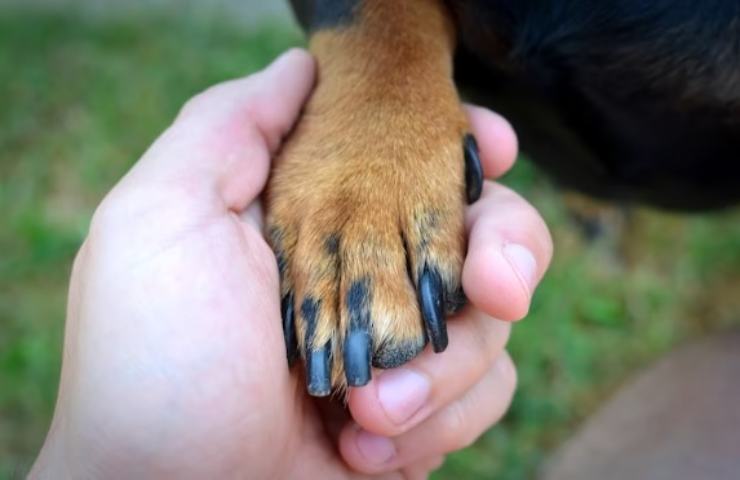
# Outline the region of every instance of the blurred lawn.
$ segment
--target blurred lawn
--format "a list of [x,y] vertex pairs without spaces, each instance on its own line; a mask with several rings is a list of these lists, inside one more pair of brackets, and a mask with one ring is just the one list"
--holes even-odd
[[[300,35],[281,27],[250,32],[224,21],[201,22],[176,12],[145,18],[135,17],[101,21],[83,20],[71,13],[62,15],[0,11],[0,272],[0,479],[24,474],[44,438],[54,401],[59,370],[67,278],[72,260],[96,203],[165,127],[188,97],[213,83],[256,70],[287,47],[301,43]],[[437,478],[525,479],[534,476],[547,452],[566,436],[586,414],[630,372],[692,335],[738,321],[740,314],[740,213],[735,212],[688,218],[638,211],[630,266],[617,263],[609,245],[585,245],[570,224],[559,196],[528,164],[522,162],[503,180],[521,192],[541,210],[553,230],[558,252],[551,271],[536,295],[530,317],[516,327],[509,347],[519,367],[520,386],[512,408],[503,423],[466,451],[450,456]]]

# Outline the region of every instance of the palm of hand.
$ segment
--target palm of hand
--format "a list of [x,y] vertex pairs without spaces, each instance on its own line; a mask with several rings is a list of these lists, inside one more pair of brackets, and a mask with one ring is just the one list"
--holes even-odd
[[[193,476],[235,473],[255,478],[280,477],[296,469],[327,473],[333,469],[348,473],[328,436],[313,400],[306,395],[299,378],[287,371],[279,313],[277,269],[271,251],[254,223],[216,205],[206,208],[197,200],[167,199],[169,216],[159,208],[154,219],[130,206],[132,202],[151,205],[151,200],[140,197],[127,201],[129,216],[113,211],[97,218],[91,235],[78,260],[72,285],[83,285],[74,299],[80,299],[81,322],[101,308],[116,314],[94,329],[109,340],[87,341],[85,345],[103,345],[121,353],[90,365],[88,379],[78,379],[96,390],[86,403],[86,411],[100,409],[109,435],[126,448],[126,444],[150,448],[146,455],[158,470],[171,471],[168,465]],[[99,254],[109,249],[117,252],[114,263],[103,268],[87,268]],[[128,378],[109,379],[101,386],[106,371],[127,372]],[[109,410],[119,397],[130,399],[113,416]],[[198,452],[184,457],[191,460],[183,463],[183,452]],[[147,311],[138,310],[138,305],[147,305]],[[285,451],[292,452],[286,463]]]

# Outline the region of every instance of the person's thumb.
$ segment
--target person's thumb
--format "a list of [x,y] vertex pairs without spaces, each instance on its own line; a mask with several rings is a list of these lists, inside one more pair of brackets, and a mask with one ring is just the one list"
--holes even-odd
[[276,152],[284,136],[289,133],[314,85],[315,77],[314,59],[305,50],[293,49],[283,54],[264,70],[244,78],[230,81],[211,87],[188,101],[172,125],[151,147],[122,183],[155,185],[159,188],[182,188],[194,192],[207,190],[216,193],[228,208],[238,211],[247,206],[263,189],[269,172],[271,155]]

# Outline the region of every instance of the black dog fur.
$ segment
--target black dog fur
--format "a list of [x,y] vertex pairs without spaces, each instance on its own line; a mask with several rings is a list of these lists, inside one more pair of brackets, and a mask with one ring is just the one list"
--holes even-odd
[[[740,0],[602,0],[448,0],[448,4],[460,37],[455,60],[457,86],[472,100],[500,112],[512,122],[525,152],[561,185],[595,196],[623,201],[640,201],[663,207],[694,210],[727,206],[740,201]],[[301,25],[310,30],[337,26],[349,21],[362,0],[292,0]]]

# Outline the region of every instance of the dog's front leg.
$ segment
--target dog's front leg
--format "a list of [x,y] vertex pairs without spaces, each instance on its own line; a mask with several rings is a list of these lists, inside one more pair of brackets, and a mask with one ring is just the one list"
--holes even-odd
[[286,342],[290,358],[300,354],[306,361],[308,392],[316,396],[328,395],[333,388],[365,385],[371,378],[371,365],[382,368],[396,367],[417,355],[429,339],[434,350],[440,353],[447,345],[445,317],[464,303],[460,280],[465,247],[463,206],[480,195],[482,177],[477,151],[451,77],[455,30],[442,0],[316,0],[298,3],[297,11],[310,30],[310,49],[318,61],[318,85],[302,117],[276,163],[268,194],[270,240],[280,262]]

